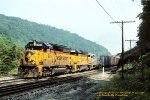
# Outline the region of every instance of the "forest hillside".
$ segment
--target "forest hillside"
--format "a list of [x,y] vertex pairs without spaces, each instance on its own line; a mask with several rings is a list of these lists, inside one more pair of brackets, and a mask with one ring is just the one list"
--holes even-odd
[[40,24],[21,19],[21,18],[14,17],[10,17],[0,14],[0,34],[1,34],[6,37],[10,39],[16,44],[20,45],[22,47],[30,41],[34,40],[46,42],[51,43],[59,44],[67,46],[71,48],[84,50],[85,51],[96,54],[105,55],[110,55],[109,51],[104,47],[100,45],[95,43],[95,42],[90,41],[74,33],[69,33],[71,32],[61,29],[57,29],[59,28],[52,27],[48,25]]

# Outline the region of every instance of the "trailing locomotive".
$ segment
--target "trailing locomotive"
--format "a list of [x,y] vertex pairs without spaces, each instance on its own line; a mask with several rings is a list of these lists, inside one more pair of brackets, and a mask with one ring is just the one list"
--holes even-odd
[[66,72],[67,73],[72,72],[76,72],[82,70],[83,68],[92,69],[95,67],[97,67],[98,63],[94,63],[95,56],[94,58],[94,56],[80,50],[72,50],[72,49],[65,46],[56,44],[40,42],[39,42],[35,40],[33,42],[29,42],[25,47],[25,49],[20,59],[20,65],[18,71],[20,76],[23,77],[44,77],[52,75],[57,72],[62,70]]

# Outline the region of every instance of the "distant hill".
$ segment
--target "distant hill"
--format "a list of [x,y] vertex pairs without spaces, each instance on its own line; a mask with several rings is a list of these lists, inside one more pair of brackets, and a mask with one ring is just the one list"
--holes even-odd
[[49,26],[49,25],[40,24],[21,19],[21,18],[14,17],[10,17],[0,14],[0,33],[4,36],[10,39],[15,43],[20,44],[23,48],[24,46],[24,45],[30,41],[35,40],[52,43],[58,44],[65,45],[69,47],[78,49],[85,50],[85,51],[97,54],[106,55],[110,55],[110,52],[104,47],[86,39],[85,39],[74,33],[71,33],[68,31]]

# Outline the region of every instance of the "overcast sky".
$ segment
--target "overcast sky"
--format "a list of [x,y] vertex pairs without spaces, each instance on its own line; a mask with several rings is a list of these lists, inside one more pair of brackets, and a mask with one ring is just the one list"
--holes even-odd
[[[120,52],[121,52],[121,27],[117,24],[110,24],[113,20],[109,17],[97,3],[96,0],[0,0],[0,14],[4,14],[8,16],[13,16],[18,17],[39,23],[48,25],[53,26],[57,28],[67,30],[73,33],[76,33],[81,36],[87,39],[95,42],[98,44],[102,45],[108,49],[112,54],[116,54]],[[98,0],[100,3],[115,20],[118,21],[124,20],[126,21],[133,20],[136,22],[134,23],[128,23],[124,25],[124,33],[125,39],[133,39],[137,40],[137,32],[140,22],[138,18],[136,18],[139,13],[142,12],[142,8],[140,4],[140,0],[134,0],[135,2],[131,0]],[[125,50],[128,50],[130,46],[129,47],[129,42],[125,42]],[[135,47],[135,42],[131,45]]]

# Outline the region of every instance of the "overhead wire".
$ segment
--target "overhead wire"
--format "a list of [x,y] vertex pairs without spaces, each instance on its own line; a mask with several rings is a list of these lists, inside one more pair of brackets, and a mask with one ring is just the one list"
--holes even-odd
[[114,19],[106,10],[99,2],[100,1],[96,0],[99,5],[105,12],[114,22],[115,20]]
[[[102,5],[103,4],[99,4],[101,3],[97,0],[96,1],[98,4],[104,11],[111,19],[112,20],[115,22],[116,21],[106,10]],[[122,27],[119,25],[118,23],[119,27]]]

